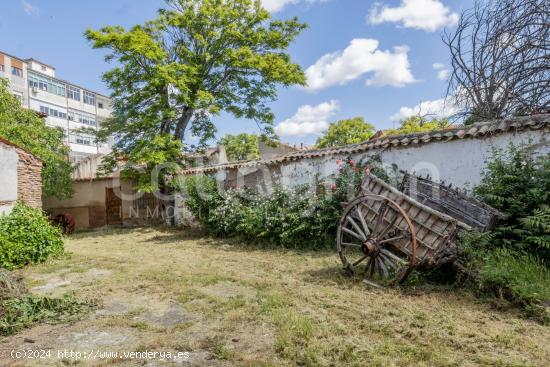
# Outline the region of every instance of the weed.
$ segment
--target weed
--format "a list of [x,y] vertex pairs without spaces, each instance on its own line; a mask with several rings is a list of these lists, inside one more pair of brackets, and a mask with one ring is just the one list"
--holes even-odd
[[96,303],[92,301],[80,301],[76,299],[71,295],[67,295],[62,298],[55,298],[28,296],[3,301],[0,305],[0,335],[8,335],[39,322],[56,323],[65,322],[77,319],[79,315],[95,307]]
[[227,346],[223,340],[218,338],[216,338],[213,343],[213,344],[210,349],[210,351],[216,360],[229,360],[234,356],[235,352]]

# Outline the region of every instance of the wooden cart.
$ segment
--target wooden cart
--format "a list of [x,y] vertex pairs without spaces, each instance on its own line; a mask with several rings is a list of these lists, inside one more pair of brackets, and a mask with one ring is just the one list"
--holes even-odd
[[460,231],[468,231],[474,228],[485,230],[491,226],[497,213],[492,209],[481,204],[473,199],[458,195],[458,191],[439,184],[435,184],[428,179],[420,178],[406,174],[400,191],[371,174],[367,174],[357,197],[346,205],[338,226],[336,246],[345,270],[350,274],[362,273],[365,277],[364,282],[375,287],[381,287],[395,285],[403,282],[415,267],[434,268],[453,260],[456,254],[456,239]]

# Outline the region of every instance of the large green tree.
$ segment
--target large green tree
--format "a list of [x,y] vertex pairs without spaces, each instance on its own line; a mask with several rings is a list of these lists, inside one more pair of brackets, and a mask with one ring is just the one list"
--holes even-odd
[[287,20],[271,20],[269,12],[262,8],[260,0],[167,0],[167,7],[159,10],[156,19],[126,30],[119,26],[109,26],[96,30],[88,29],[84,34],[95,48],[110,50],[106,59],[115,61],[117,66],[102,77],[113,92],[114,117],[103,125],[98,138],[114,135],[116,140],[110,161],[113,165],[115,155],[123,155],[131,161],[147,167],[169,161],[177,161],[183,140],[189,130],[203,144],[213,137],[216,130],[211,118],[224,111],[237,117],[255,120],[263,134],[271,135],[274,116],[267,103],[276,98],[278,86],[304,85],[305,77],[300,66],[292,62],[286,50],[305,27],[295,19]]
[[48,196],[63,198],[70,197],[73,191],[71,175],[72,169],[68,159],[69,149],[65,142],[64,133],[61,128],[53,128],[46,126],[44,119],[38,116],[36,112],[22,108],[18,99],[9,92],[7,80],[0,78],[0,136],[35,154],[45,162],[42,173],[43,185],[43,193]]
[[219,144],[224,146],[225,148],[228,159],[232,161],[240,160],[255,159],[259,158],[259,145],[258,147],[259,140],[258,136],[253,134],[242,133],[237,135],[227,135],[221,139],[220,138]]
[[428,120],[422,117],[418,116],[412,116],[402,120],[400,123],[400,127],[395,129],[389,129],[384,131],[384,135],[396,135],[418,133],[444,129],[450,126],[449,120],[445,119],[436,119]]
[[367,140],[374,135],[374,126],[368,123],[366,123],[362,117],[354,117],[356,118],[341,120],[330,124],[329,128],[325,134],[317,140],[316,145],[317,147],[322,148],[336,146],[341,146],[363,142]]

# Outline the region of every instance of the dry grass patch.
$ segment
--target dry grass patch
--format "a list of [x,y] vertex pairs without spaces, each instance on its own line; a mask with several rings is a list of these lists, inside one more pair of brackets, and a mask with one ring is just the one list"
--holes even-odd
[[[395,290],[375,291],[341,274],[335,252],[302,252],[245,247],[235,242],[215,240],[180,231],[155,229],[135,229],[79,234],[69,239],[67,246],[70,255],[19,272],[27,279],[39,279],[43,282],[58,278],[71,280],[62,291],[76,291],[81,298],[99,298],[103,305],[97,313],[78,323],[45,331],[44,326],[29,330],[0,342],[0,347],[23,345],[23,338],[39,334],[41,344],[59,348],[64,335],[93,329],[116,335],[117,330],[125,330],[132,335],[131,342],[116,347],[128,350],[188,351],[192,353],[188,365],[209,366],[544,366],[549,359],[550,329],[521,317],[512,311],[498,311],[468,295],[451,291],[414,292]],[[103,269],[110,272],[101,276],[89,269]],[[125,365],[140,365],[133,361],[124,361]],[[82,361],[79,365],[92,365]]]

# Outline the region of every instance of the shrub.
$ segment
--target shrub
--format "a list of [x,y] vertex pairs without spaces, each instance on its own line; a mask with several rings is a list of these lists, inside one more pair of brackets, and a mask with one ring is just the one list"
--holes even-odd
[[[341,203],[355,196],[364,175],[364,167],[350,159],[345,162],[338,162],[341,166],[338,176],[329,190],[322,182],[316,187],[304,186],[292,189],[277,187],[270,195],[262,196],[249,188],[228,190],[222,195],[218,192],[215,180],[206,176],[186,178],[183,185],[186,195],[186,203],[188,208],[210,233],[219,236],[239,236],[247,240],[277,245],[289,248],[325,248],[333,245],[337,224],[342,212]],[[384,172],[377,168],[380,173]]]
[[520,305],[544,323],[550,323],[550,314],[545,305],[550,299],[550,270],[536,257],[523,251],[507,247],[496,247],[492,246],[493,234],[489,233],[478,234],[474,233],[463,239],[465,243],[463,258],[467,260],[467,265],[470,272],[475,275],[475,286],[477,290],[499,297]]
[[493,245],[501,247],[505,246],[520,249],[540,257],[546,261],[550,261],[550,190],[550,155],[538,156],[526,147],[517,147],[510,145],[506,150],[495,149],[482,178],[481,184],[475,189],[475,193],[484,201],[506,214],[506,218],[499,220],[495,226]]
[[51,226],[46,218],[41,211],[27,206],[19,202],[9,215],[0,217],[0,267],[8,269],[14,269],[22,267],[26,265],[45,261],[50,256],[60,255],[63,251],[63,241],[61,232],[58,228]]
[[470,273],[474,275],[476,287],[481,290],[521,305],[544,322],[550,322],[550,316],[544,304],[550,300],[550,271],[548,267],[550,260],[550,165],[550,155],[538,156],[527,148],[510,145],[507,149],[495,149],[492,157],[487,163],[487,169],[483,175],[481,183],[474,191],[482,200],[503,212],[505,217],[497,221],[493,233],[471,234],[463,238],[463,257]]
[[222,201],[223,198],[219,194],[216,181],[210,177],[206,176],[193,176],[185,178],[183,181],[177,183],[176,186],[181,190],[183,190],[186,198],[186,205],[191,212],[193,213],[197,220],[203,224],[206,224],[211,215],[211,211],[218,207]]

